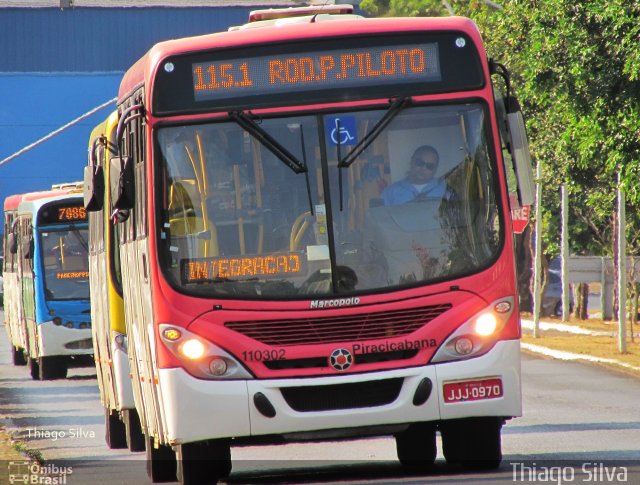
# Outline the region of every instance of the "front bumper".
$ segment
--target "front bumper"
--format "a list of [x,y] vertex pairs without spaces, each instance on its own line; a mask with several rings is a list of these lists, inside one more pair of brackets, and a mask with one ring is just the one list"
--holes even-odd
[[[181,368],[160,369],[159,378],[168,441],[173,444],[228,437],[245,437],[299,433],[313,434],[328,430],[368,428],[395,424],[452,419],[475,416],[491,416],[512,417],[521,416],[520,344],[518,340],[500,341],[486,354],[473,359],[371,373],[339,375],[328,377],[230,381],[212,381],[193,378]],[[318,388],[340,384],[399,379],[403,380],[400,392],[392,402],[377,406],[321,411],[295,411],[284,399],[282,389],[287,388]],[[503,393],[501,397],[467,402],[445,403],[442,392],[444,382],[499,377],[502,381]],[[414,399],[418,386],[426,377],[434,386],[427,401],[416,406]],[[276,416],[268,417],[258,410],[253,398],[260,392],[273,406]]]
[[40,356],[61,356],[84,355],[93,355],[92,334],[90,328],[84,329],[67,328],[67,327],[56,325],[52,322],[48,322],[37,325],[37,334]]

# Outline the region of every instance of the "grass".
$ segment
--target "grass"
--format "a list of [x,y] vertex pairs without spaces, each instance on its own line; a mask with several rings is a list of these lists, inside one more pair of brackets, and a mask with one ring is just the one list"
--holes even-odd
[[44,460],[40,450],[30,448],[23,442],[13,440],[8,432],[4,428],[0,428],[0,461],[23,461],[27,459],[42,464]]
[[[633,342],[629,336],[626,341],[626,353],[621,353],[618,349],[618,322],[606,321],[599,319],[580,320],[573,318],[566,322],[553,318],[544,318],[545,322],[566,324],[600,332],[608,332],[612,336],[592,336],[575,334],[553,330],[539,330],[539,338],[534,338],[531,330],[524,330],[522,341],[528,343],[553,349],[577,354],[594,356],[599,358],[610,359],[635,367],[639,370],[630,369],[613,363],[603,363],[602,365],[613,367],[636,376],[640,377],[640,339],[637,335],[640,330],[640,325],[633,326],[633,330],[636,335]],[[631,326],[627,321],[627,332]],[[530,315],[523,315],[523,318],[530,318]]]

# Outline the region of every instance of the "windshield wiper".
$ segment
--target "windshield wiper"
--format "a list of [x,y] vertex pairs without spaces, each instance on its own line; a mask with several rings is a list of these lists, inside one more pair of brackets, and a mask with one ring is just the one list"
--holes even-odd
[[258,140],[262,145],[293,170],[297,174],[307,172],[307,167],[302,163],[283,146],[262,128],[249,116],[242,112],[229,112],[229,117]]
[[393,101],[385,114],[368,133],[364,136],[360,142],[356,144],[352,150],[346,155],[344,159],[339,160],[338,167],[341,168],[349,167],[357,158],[377,137],[392,120],[405,108],[412,102],[411,97],[400,97]]
[[86,252],[88,253],[88,242],[83,238],[81,233],[80,232],[73,223],[70,228],[71,228],[71,232],[73,233],[77,240]]

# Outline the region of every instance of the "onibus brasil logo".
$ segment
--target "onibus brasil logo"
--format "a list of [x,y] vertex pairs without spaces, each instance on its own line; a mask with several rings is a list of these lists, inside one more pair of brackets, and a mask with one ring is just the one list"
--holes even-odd
[[43,465],[33,461],[11,461],[8,463],[9,481],[9,485],[16,484],[61,485],[67,484],[67,476],[73,473],[72,467],[68,466],[58,466],[54,464],[49,464]]

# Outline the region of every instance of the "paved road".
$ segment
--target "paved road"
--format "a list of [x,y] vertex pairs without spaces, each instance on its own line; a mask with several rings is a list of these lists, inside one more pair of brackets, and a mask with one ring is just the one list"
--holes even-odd
[[[556,466],[555,473],[564,473],[564,483],[619,483],[626,477],[626,483],[640,484],[640,381],[595,367],[523,356],[524,417],[510,421],[503,430],[504,463],[500,471],[486,474],[470,474],[445,464],[440,453],[434,473],[429,476],[408,476],[403,474],[396,459],[394,441],[389,438],[315,444],[294,444],[275,447],[232,448],[234,469],[228,481],[232,484],[356,483],[391,484],[473,483],[494,484],[542,482],[540,473],[545,473],[545,467]],[[12,367],[5,329],[0,327],[0,423],[30,448],[40,450],[47,463],[54,478],[65,467],[71,467],[65,483],[71,485],[98,484],[136,485],[148,482],[145,471],[144,455],[106,449],[104,442],[103,418],[94,371],[88,368],[70,370],[68,380],[35,382],[30,379],[26,367]],[[0,470],[0,484],[4,474]]]

